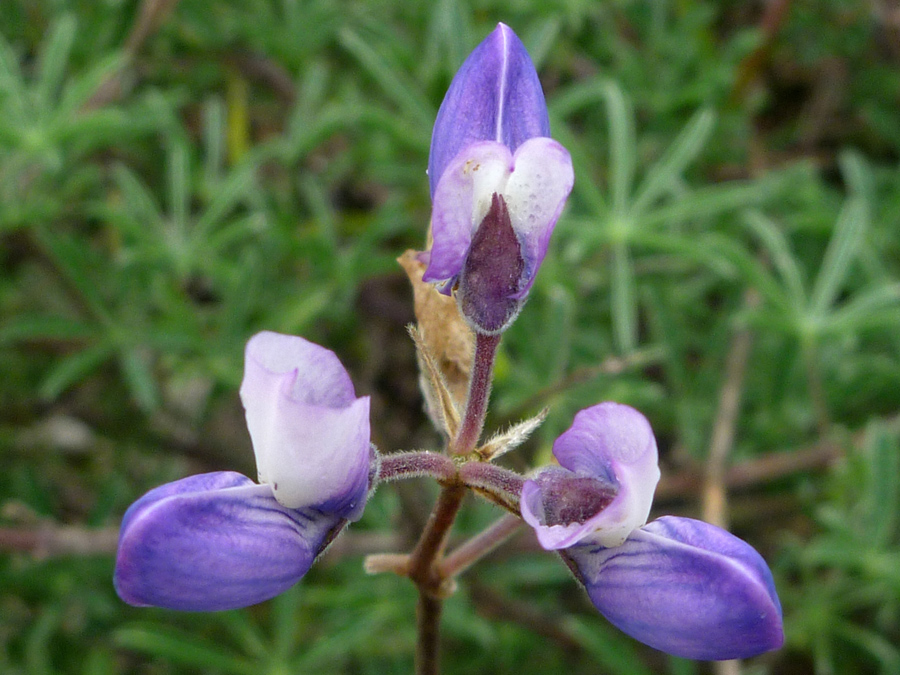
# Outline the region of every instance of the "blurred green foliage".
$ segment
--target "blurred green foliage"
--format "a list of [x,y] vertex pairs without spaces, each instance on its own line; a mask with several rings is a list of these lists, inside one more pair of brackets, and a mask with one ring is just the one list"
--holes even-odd
[[[578,409],[606,398],[631,403],[646,413],[658,435],[666,472],[702,477],[732,339],[743,330],[753,337],[731,459],[738,469],[773,457],[780,468],[739,484],[732,496],[732,527],[772,560],[785,611],[788,645],[746,667],[752,673],[895,673],[900,671],[900,459],[900,32],[887,3],[847,1],[751,3],[683,0],[439,1],[418,3],[353,0],[5,0],[0,6],[0,658],[3,674],[410,673],[414,639],[414,589],[401,579],[363,576],[359,556],[334,556],[281,598],[240,612],[192,616],[123,606],[111,588],[112,556],[104,550],[43,558],[10,534],[69,524],[82,533],[115,526],[129,502],[154,485],[192,472],[223,468],[254,471],[237,395],[244,341],[261,328],[303,335],[337,350],[362,392],[375,396],[375,438],[383,451],[436,443],[419,409],[414,358],[402,326],[412,319],[409,292],[394,260],[406,248],[422,248],[430,209],[425,171],[432,122],[450,78],[467,53],[502,19],[517,31],[534,57],[546,89],[554,135],[572,151],[577,185],[526,308],[504,341],[493,398],[496,425],[553,405],[538,438],[509,461],[540,461]],[[664,657],[620,635],[594,613],[563,567],[550,554],[502,554],[476,568],[447,604],[444,620],[446,672],[699,673],[709,667]],[[355,532],[378,537],[422,516],[410,491],[380,490]],[[698,514],[700,489],[669,492],[657,509]],[[467,511],[459,529],[474,533],[496,514],[480,504]]]

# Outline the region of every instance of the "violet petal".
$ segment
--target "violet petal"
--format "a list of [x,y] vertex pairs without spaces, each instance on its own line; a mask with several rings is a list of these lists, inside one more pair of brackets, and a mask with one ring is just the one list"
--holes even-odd
[[554,441],[553,453],[562,466],[578,474],[594,476],[617,486],[617,496],[605,509],[589,521],[592,529],[591,541],[607,546],[615,546],[623,542],[631,532],[646,522],[660,475],[656,442],[650,424],[641,413],[629,406],[611,402],[605,402],[580,411],[576,416],[571,427]]
[[356,398],[350,378],[333,352],[298,337],[263,331],[247,343],[245,358],[245,373],[240,392],[256,457],[260,481],[270,484],[278,502],[290,508],[313,506],[353,520],[361,516],[367,492],[370,454],[369,397]]
[[461,272],[475,232],[489,211],[495,193],[503,198],[524,259],[523,272],[517,284],[517,294],[521,297],[529,290],[547,250],[549,239],[573,185],[574,177],[569,153],[558,143],[548,138],[533,138],[523,143],[513,155],[505,145],[491,141],[474,143],[461,150],[448,165],[434,195],[432,218],[433,243],[427,268],[423,278],[427,282],[453,282]]
[[748,544],[726,531],[701,521],[676,517],[663,517],[634,532],[622,546],[610,548],[587,545],[572,547],[565,552],[576,564],[593,604],[614,625],[639,641],[675,656],[700,660],[720,660],[746,658],[780,647],[784,640],[781,610],[771,573],[762,557]]
[[533,64],[523,45],[512,29],[501,23],[469,56],[456,73],[438,112],[433,132],[428,170],[432,197],[447,166],[462,149],[475,142],[489,140],[505,145],[513,152],[525,141],[534,137],[550,135],[549,120],[543,92]]
[[137,606],[155,606],[188,611],[214,611],[248,606],[278,595],[298,581],[308,570],[330,533],[343,522],[340,518],[311,508],[294,510],[285,508],[276,501],[269,486],[255,484],[249,478],[233,472],[218,472],[191,477],[156,488],[134,503],[125,514],[120,534],[114,581],[117,592],[124,601]]

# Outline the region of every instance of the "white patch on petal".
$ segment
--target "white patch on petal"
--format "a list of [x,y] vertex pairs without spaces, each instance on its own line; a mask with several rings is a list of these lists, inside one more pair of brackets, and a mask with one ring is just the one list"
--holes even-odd
[[352,382],[333,352],[297,337],[265,332],[254,336],[248,343],[245,356],[245,370],[240,392],[257,465],[259,482],[270,484],[278,502],[290,509],[355,498],[356,491],[364,491],[369,464],[369,398],[355,398]]
[[458,153],[445,169],[435,191],[432,212],[432,232],[433,244],[430,252],[429,263],[423,278],[428,282],[438,282],[456,278],[461,271],[470,246],[473,234],[490,207],[492,195],[504,189],[512,167],[512,155],[506,146],[491,140],[469,145]]
[[569,154],[558,142],[548,138],[532,138],[519,147],[513,159],[514,167],[504,193],[513,221],[514,228],[523,236],[532,235],[546,227],[561,209],[574,183],[574,175]]

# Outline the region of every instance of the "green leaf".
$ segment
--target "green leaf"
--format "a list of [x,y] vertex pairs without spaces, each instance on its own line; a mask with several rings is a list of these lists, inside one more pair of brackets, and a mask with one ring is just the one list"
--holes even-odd
[[358,62],[369,74],[396,105],[421,127],[430,128],[436,112],[430,104],[421,96],[419,91],[401,75],[402,69],[395,64],[389,62],[383,53],[379,51],[347,25],[339,31],[339,42]]
[[98,90],[101,86],[112,78],[125,64],[125,56],[120,53],[113,53],[102,58],[85,73],[79,74],[77,78],[66,83],[56,111],[56,116],[67,116],[70,120],[73,115],[84,114],[82,108]]
[[869,461],[870,479],[870,488],[865,495],[870,504],[869,515],[866,523],[870,545],[874,547],[888,547],[898,534],[897,528],[900,517],[900,483],[897,478],[900,474],[900,446],[895,435],[891,434],[884,424],[875,422],[867,428],[865,450]]
[[686,168],[698,155],[707,141],[715,122],[715,114],[708,108],[696,113],[673,142],[660,160],[649,170],[636,195],[632,207],[632,217],[637,218],[669,189],[682,174]]
[[612,250],[612,261],[613,265],[611,281],[613,326],[617,347],[621,354],[628,354],[635,350],[637,343],[637,316],[638,312],[635,288],[634,272],[627,246],[620,242],[613,245]]
[[134,399],[144,412],[151,413],[159,407],[159,394],[155,379],[151,372],[147,353],[135,348],[121,353],[119,359],[125,381],[129,388]]
[[861,247],[868,226],[869,214],[869,207],[862,197],[850,197],[845,201],[823,260],[811,294],[810,307],[814,315],[824,317],[836,298],[847,275],[854,258]]
[[807,308],[806,295],[801,270],[790,248],[788,241],[778,226],[771,219],[756,211],[749,211],[744,216],[744,222],[761,241],[769,254],[772,262],[779,274],[785,288],[785,297],[789,306],[796,312],[805,312]]
[[644,231],[662,226],[669,226],[680,223],[695,223],[701,220],[762,203],[773,196],[776,180],[755,180],[753,181],[738,181],[699,187],[689,192],[680,198],[669,203],[661,204],[650,210],[644,212],[637,221],[635,225],[637,231]]
[[49,400],[54,400],[64,391],[85,378],[113,355],[114,347],[107,343],[100,343],[85,348],[60,360],[50,371],[42,382],[39,392],[42,397]]
[[651,675],[651,671],[644,663],[634,648],[633,643],[624,642],[621,638],[611,627],[599,624],[599,620],[589,621],[571,616],[563,621],[564,628],[576,637],[586,651],[602,666],[604,671],[616,675]]
[[235,675],[260,675],[261,665],[224,651],[220,645],[210,643],[176,630],[148,624],[138,627],[122,628],[114,633],[115,642],[121,647],[163,658],[177,664],[199,668],[204,670],[215,669]]
[[203,250],[198,250],[198,246],[209,236],[211,230],[235,207],[238,202],[246,197],[256,187],[256,166],[254,162],[246,162],[235,168],[218,188],[212,200],[203,213],[197,220],[192,231],[193,248],[195,252],[204,255]]
[[848,335],[874,328],[890,328],[900,326],[900,284],[885,284],[857,294],[837,309],[830,312],[822,325],[824,330],[834,335]]
[[36,86],[36,103],[37,113],[41,115],[52,112],[55,108],[55,100],[64,77],[70,52],[74,42],[77,28],[76,20],[71,14],[64,14],[53,25],[39,56],[38,71]]
[[10,344],[18,342],[34,340],[74,341],[88,339],[97,335],[96,329],[88,323],[74,318],[24,313],[0,325],[0,344]]
[[131,215],[138,226],[135,234],[143,233],[149,238],[159,239],[162,235],[161,223],[164,218],[152,192],[137,176],[133,171],[124,165],[118,163],[113,169],[113,176],[116,186],[121,193],[121,208]]
[[636,162],[636,144],[632,106],[616,82],[607,82],[603,90],[608,115],[610,150],[610,189],[612,200],[613,218],[620,222],[621,227],[630,220],[627,215]]

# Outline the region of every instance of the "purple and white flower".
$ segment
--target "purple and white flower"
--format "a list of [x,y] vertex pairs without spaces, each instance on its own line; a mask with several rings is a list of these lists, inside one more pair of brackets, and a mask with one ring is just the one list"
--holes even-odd
[[369,398],[357,398],[347,373],[332,352],[300,338],[272,333],[259,333],[248,342],[245,357],[245,372],[241,393],[259,472],[260,484],[235,472],[215,472],[185,478],[150,491],[128,509],[121,526],[114,581],[118,594],[129,604],[195,611],[211,611],[241,607],[271,598],[295,584],[308,570],[317,556],[348,522],[360,518],[378,464],[369,441]]
[[540,543],[548,550],[558,550],[569,561],[596,608],[621,630],[646,644],[676,656],[704,660],[745,658],[780,647],[784,640],[781,609],[770,570],[760,555],[748,544],[721,528],[688,518],[664,517],[645,525],[659,476],[656,442],[648,421],[635,409],[615,403],[603,403],[577,413],[572,427],[557,439],[552,450],[560,465],[543,469],[523,486],[520,505],[523,518],[534,528]]
[[[549,121],[542,89],[532,62],[520,40],[508,26],[501,24],[474,50],[456,74],[439,111],[433,133],[429,163],[429,176],[433,203],[432,218],[433,242],[423,280],[436,283],[447,295],[458,283],[458,296],[464,315],[479,332],[496,333],[504,330],[515,317],[527,295],[548,249],[549,240],[575,179],[568,151],[549,137]],[[475,235],[486,226],[496,230],[481,237]]]

